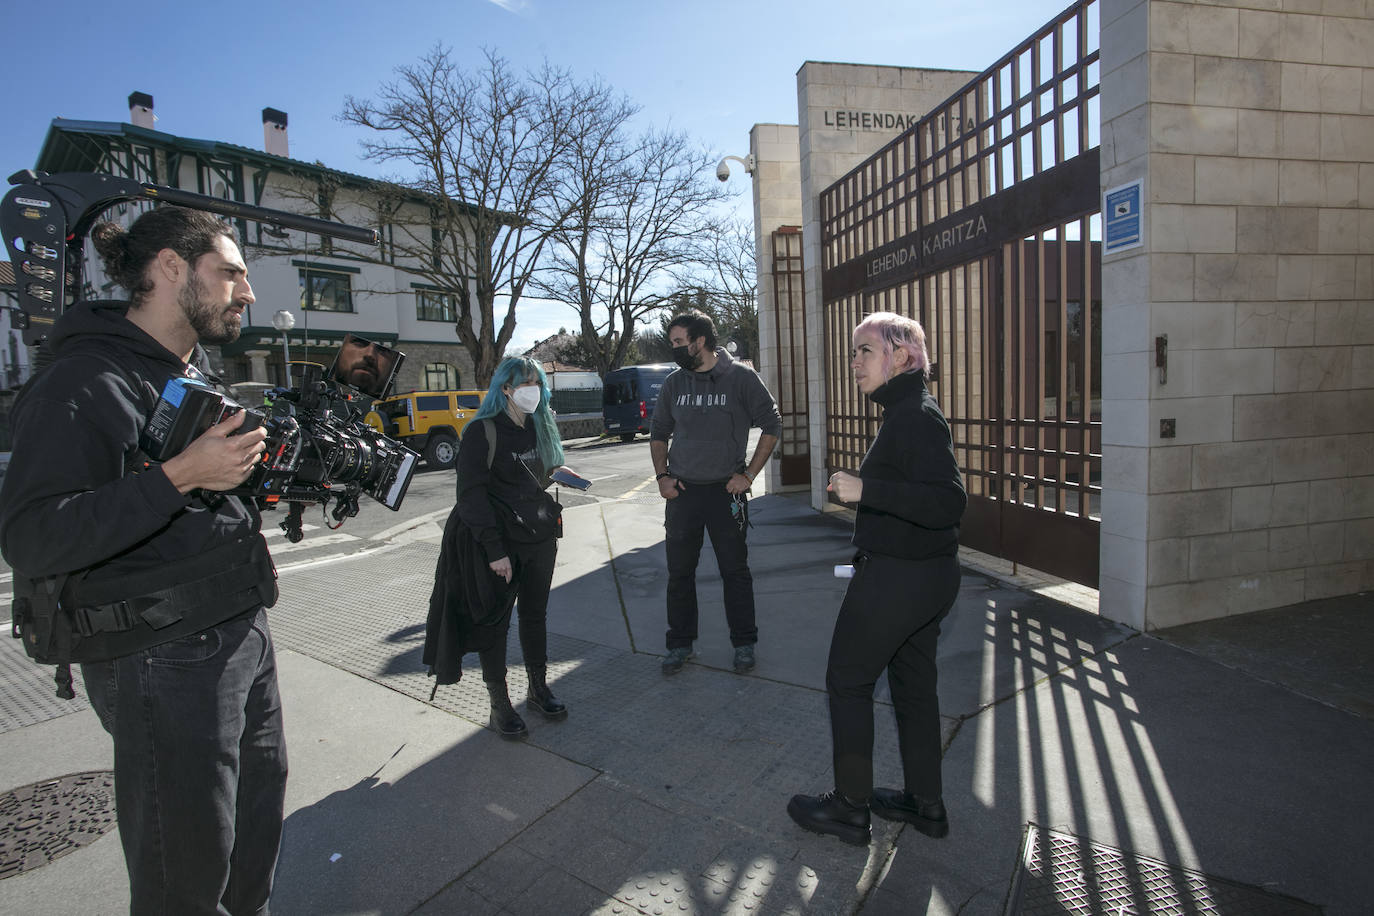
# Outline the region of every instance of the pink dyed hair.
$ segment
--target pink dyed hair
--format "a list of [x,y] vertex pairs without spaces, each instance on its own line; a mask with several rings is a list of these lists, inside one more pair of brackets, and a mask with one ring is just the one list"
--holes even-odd
[[884,343],[888,352],[885,354],[884,373],[890,368],[892,353],[899,349],[905,350],[910,358],[909,367],[906,372],[921,372],[924,378],[928,379],[930,362],[924,330],[918,321],[890,312],[876,312],[865,317],[854,330],[855,335],[862,330],[876,334]]

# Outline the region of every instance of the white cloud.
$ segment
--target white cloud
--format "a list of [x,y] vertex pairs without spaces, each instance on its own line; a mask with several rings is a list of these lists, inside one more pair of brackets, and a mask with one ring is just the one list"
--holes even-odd
[[528,6],[527,0],[489,0],[487,1],[509,12],[518,14],[524,11]]

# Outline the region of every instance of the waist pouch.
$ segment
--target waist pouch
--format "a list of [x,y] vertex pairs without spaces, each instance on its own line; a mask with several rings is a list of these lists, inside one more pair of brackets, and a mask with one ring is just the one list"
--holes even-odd
[[258,607],[272,607],[278,598],[276,575],[265,540],[258,534],[237,539],[193,558],[176,561],[176,571],[170,577],[166,567],[90,582],[84,572],[33,579],[15,571],[11,634],[23,642],[26,653],[39,664],[62,664],[105,661],[194,633]]
[[525,501],[517,508],[494,496],[490,501],[498,518],[503,536],[512,542],[526,544],[543,542],[562,535],[562,506],[555,498],[546,492],[540,491],[538,500],[533,503]]

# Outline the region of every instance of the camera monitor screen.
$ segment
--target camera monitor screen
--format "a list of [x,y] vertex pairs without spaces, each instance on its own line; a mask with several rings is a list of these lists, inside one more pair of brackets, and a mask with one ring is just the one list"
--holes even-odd
[[364,395],[375,399],[384,397],[390,388],[404,358],[404,354],[395,349],[349,332],[345,337],[329,373],[329,377],[338,383],[352,387]]

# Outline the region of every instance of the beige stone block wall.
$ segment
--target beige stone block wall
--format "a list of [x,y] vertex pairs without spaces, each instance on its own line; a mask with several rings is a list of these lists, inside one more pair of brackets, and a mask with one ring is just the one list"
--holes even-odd
[[[1103,345],[1117,371],[1145,373],[1146,391],[1136,379],[1104,383],[1104,454],[1148,470],[1104,475],[1101,612],[1148,629],[1374,588],[1374,148],[1374,5],[1347,0],[1103,0],[1103,186],[1140,178],[1145,182],[1147,246],[1105,259]],[[1148,98],[1111,101],[1109,75],[1144,73]],[[1139,132],[1144,124],[1147,149],[1132,159],[1107,138]],[[1161,383],[1152,355],[1156,335],[1168,335],[1169,376]],[[1140,317],[1119,320],[1136,308],[1148,315],[1148,340],[1139,341]],[[1176,422],[1177,437],[1162,440],[1159,425],[1165,418]],[[1131,533],[1144,505],[1145,531]],[[1121,510],[1124,518],[1108,521],[1107,509]]]
[[[756,366],[769,389],[777,397],[782,368],[806,360],[806,352],[782,351],[778,347],[775,292],[772,257],[772,235],[780,226],[800,226],[802,222],[800,150],[797,125],[757,124],[750,130],[749,149],[755,164],[752,187],[759,317],[759,352]],[[764,475],[766,492],[776,492],[780,485],[779,450],[775,450]],[[731,181],[740,177],[737,169],[732,168]]]

